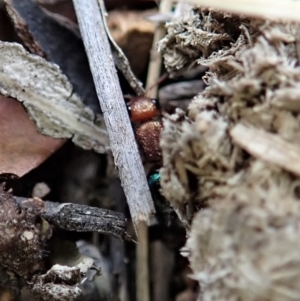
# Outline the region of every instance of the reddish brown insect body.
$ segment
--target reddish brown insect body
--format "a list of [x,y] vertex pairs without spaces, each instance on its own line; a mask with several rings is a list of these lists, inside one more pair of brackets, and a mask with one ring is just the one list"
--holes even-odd
[[143,121],[151,119],[158,116],[160,114],[158,106],[158,101],[145,96],[140,96],[142,97],[135,97],[131,99],[128,105],[128,109],[130,113],[130,117],[132,122],[143,122]]
[[128,109],[130,114],[130,118],[134,125],[137,140],[144,153],[145,157],[148,162],[156,162],[161,161],[161,150],[159,144],[159,139],[162,128],[161,122],[156,120],[151,120],[159,117],[160,113],[158,101],[145,96],[141,96],[139,97],[135,97],[130,100],[128,104]]
[[162,126],[160,121],[149,121],[140,125],[136,130],[136,132],[137,140],[144,152],[146,160],[149,162],[156,162],[161,161],[162,157],[161,148],[160,150],[159,142]]
[[[161,114],[158,100],[150,98],[146,96],[140,96],[136,97],[129,97],[130,100],[127,105],[128,105],[129,114],[134,127],[137,140],[144,153],[146,160],[150,163],[159,163],[162,159],[162,153],[159,144],[160,136],[162,128],[162,124],[159,118],[160,114]],[[146,90],[148,91],[165,80],[168,76],[168,74],[164,74],[150,87]]]

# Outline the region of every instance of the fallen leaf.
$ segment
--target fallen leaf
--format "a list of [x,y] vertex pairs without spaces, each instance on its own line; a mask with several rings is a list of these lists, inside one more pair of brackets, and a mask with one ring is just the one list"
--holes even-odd
[[65,140],[63,139],[56,139],[42,135],[37,129],[33,121],[29,119],[29,117],[21,103],[13,99],[0,96],[0,173],[12,173],[21,176],[25,174],[36,167],[46,159],[60,147],[64,144]]

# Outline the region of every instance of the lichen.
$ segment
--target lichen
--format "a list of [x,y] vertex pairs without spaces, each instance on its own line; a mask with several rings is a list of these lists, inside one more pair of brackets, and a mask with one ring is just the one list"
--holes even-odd
[[[177,110],[175,114],[164,117],[161,141],[163,164],[161,171],[161,191],[177,212],[179,217],[190,231],[187,246],[194,278],[199,281],[200,289],[198,300],[237,300],[241,301],[266,300],[298,300],[300,296],[299,284],[300,278],[299,236],[300,210],[299,204],[300,192],[300,169],[298,165],[300,134],[300,78],[298,33],[300,28],[297,24],[259,20],[223,14],[223,19],[218,17],[218,26],[232,39],[229,43],[222,41],[203,51],[193,52],[193,56],[188,55],[189,51],[206,47],[205,43],[200,46],[194,43],[202,43],[200,39],[180,40],[184,29],[186,37],[203,25],[204,15],[217,19],[215,11],[193,9],[190,13],[190,21],[176,20],[168,24],[168,34],[160,44],[160,49],[164,56],[166,68],[173,73],[179,73],[195,63],[205,65],[209,68],[204,78],[207,88],[192,100],[187,113]],[[185,47],[188,51],[179,55],[177,50]],[[234,28],[235,36],[229,31]]]
[[[161,145],[163,154],[162,183],[162,193],[171,203],[185,223],[189,223],[191,219],[186,212],[192,202],[194,211],[207,206],[211,199],[226,195],[232,186],[240,185],[241,178],[254,158],[237,145],[230,135],[230,130],[237,124],[242,123],[277,135],[285,141],[297,144],[300,138],[299,102],[295,91],[299,90],[300,69],[297,63],[298,59],[294,33],[299,29],[297,25],[248,20],[234,43],[225,47],[221,45],[219,51],[214,51],[208,59],[199,54],[197,61],[207,65],[209,69],[205,76],[208,85],[204,91],[194,98],[190,105],[187,116],[179,112],[164,119],[164,127],[161,138]],[[225,22],[220,25],[224,30],[229,23],[234,27],[245,19],[224,15]],[[172,51],[173,44],[169,49],[166,43],[164,51]],[[198,10],[199,18],[203,15],[203,10]],[[197,19],[193,9],[192,19]],[[214,16],[215,12],[210,12],[209,16]],[[178,22],[177,26],[182,26],[182,22]],[[285,172],[284,165],[281,172]]]
[[[195,9],[189,10],[179,17],[166,25],[167,31],[167,35],[159,42],[158,47],[163,56],[165,66],[170,74],[177,73],[188,68],[197,62],[204,59],[208,62],[212,60],[216,57],[223,57],[230,54],[232,55],[238,50],[236,46],[240,47],[248,43],[244,37],[242,25],[249,24],[249,20],[245,18],[236,17],[213,10],[193,8]],[[230,45],[234,42],[234,46]],[[251,29],[253,28],[249,25]]]
[[[190,253],[189,259],[193,270],[193,278],[199,281],[201,292],[198,300],[240,300],[244,301],[257,300],[298,300],[300,296],[299,282],[300,278],[300,259],[299,255],[300,249],[300,211],[299,194],[294,194],[299,188],[300,180],[294,181],[286,174],[283,176],[280,170],[256,161],[251,167],[242,184],[232,189],[225,199],[217,199],[211,207],[199,212],[194,219],[190,236],[187,243],[187,247]],[[273,184],[277,179],[277,185]]]

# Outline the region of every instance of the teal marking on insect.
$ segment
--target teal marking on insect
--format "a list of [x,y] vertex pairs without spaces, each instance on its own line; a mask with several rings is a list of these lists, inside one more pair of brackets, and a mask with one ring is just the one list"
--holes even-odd
[[156,184],[159,184],[161,177],[160,173],[158,171],[154,171],[156,172],[151,173],[148,178],[149,187],[150,186],[152,186]]
[[163,224],[167,226],[170,226],[176,215],[173,209],[170,205],[169,203],[161,193],[160,190],[160,184],[161,176],[159,172],[159,170],[153,170],[148,176],[148,182],[154,203],[156,211],[156,216],[158,221]]

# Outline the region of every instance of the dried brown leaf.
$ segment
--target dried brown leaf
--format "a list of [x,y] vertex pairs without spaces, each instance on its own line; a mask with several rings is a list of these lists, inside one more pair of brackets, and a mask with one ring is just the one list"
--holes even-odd
[[63,139],[56,139],[43,135],[39,133],[33,121],[29,117],[21,103],[20,103],[15,100],[0,96],[0,167],[0,173],[12,173],[21,176],[28,172],[32,169],[36,167],[46,159],[62,145],[66,141]]

